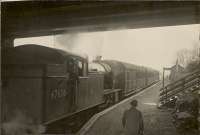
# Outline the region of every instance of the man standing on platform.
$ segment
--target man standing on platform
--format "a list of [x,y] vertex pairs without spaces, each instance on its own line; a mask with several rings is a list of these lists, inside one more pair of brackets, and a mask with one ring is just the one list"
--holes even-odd
[[144,129],[143,120],[142,113],[138,110],[136,109],[137,105],[137,100],[133,100],[130,104],[131,104],[131,108],[125,111],[123,115],[122,122],[122,124],[124,128],[125,135],[143,135]]

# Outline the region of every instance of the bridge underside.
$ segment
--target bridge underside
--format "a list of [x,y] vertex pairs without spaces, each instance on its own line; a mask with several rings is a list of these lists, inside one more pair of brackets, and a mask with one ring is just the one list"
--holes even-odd
[[43,36],[55,34],[59,34],[76,31],[78,32],[93,31],[101,31],[121,29],[143,28],[150,27],[168,26],[177,25],[195,24],[199,23],[200,19],[200,2],[83,2],[17,2],[5,2],[1,4],[2,8],[2,43],[3,47],[13,47],[13,40],[16,38],[30,37],[37,36]]

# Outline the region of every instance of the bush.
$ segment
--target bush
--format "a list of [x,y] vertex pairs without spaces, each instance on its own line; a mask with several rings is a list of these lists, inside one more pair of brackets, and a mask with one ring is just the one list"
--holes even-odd
[[193,72],[192,71],[200,69],[200,61],[192,61],[186,66],[186,70],[189,72]]

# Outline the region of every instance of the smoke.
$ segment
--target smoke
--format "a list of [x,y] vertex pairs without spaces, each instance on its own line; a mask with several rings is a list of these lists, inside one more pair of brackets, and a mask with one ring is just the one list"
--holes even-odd
[[72,33],[60,35],[57,35],[53,38],[55,38],[55,47],[58,48],[68,51],[80,54],[86,54],[89,58],[89,60],[93,60],[94,59],[98,56],[101,56],[102,52],[102,48],[104,43],[104,32],[91,32],[89,33]]
[[26,134],[38,135],[44,132],[45,131],[45,127],[37,124],[33,122],[33,120],[24,115],[22,112],[18,111],[16,111],[15,114],[11,120],[2,124],[3,129],[3,133],[6,135],[28,135]]
[[71,49],[71,51],[75,49],[73,48],[76,48],[76,42],[79,38],[79,35],[76,33],[72,33],[70,34],[56,35],[55,38],[55,42],[56,48],[58,48],[70,51]]

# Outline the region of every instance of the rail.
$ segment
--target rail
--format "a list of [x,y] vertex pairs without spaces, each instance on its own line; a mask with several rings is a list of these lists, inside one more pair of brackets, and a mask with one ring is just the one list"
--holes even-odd
[[188,91],[194,92],[198,90],[199,90],[200,86],[200,70],[199,70],[197,71],[196,71],[186,76],[185,76],[178,80],[174,82],[169,84],[163,88],[160,89],[160,93],[159,97],[161,105],[165,105],[166,103],[170,102],[170,99],[175,96],[179,93],[184,91],[186,90],[190,90]]

